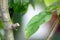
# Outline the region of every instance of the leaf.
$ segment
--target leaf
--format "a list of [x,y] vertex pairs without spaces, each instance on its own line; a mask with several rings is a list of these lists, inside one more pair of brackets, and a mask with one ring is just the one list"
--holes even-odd
[[23,5],[27,5],[25,4],[29,3],[29,0],[21,0],[21,4]]
[[8,0],[9,2],[8,1],[9,5],[9,9],[13,8],[11,9],[13,9],[13,12],[12,11],[12,10],[10,10],[8,11],[14,13],[22,13],[23,16],[27,11],[29,2],[29,0]]
[[38,29],[40,25],[44,23],[49,21],[51,19],[52,15],[52,13],[50,12],[44,11],[46,12],[42,12],[37,15],[36,15],[33,17],[32,18],[27,25],[26,29],[25,30],[25,34],[26,38],[28,38],[34,34]]
[[[21,21],[22,17],[21,13],[13,13],[12,20],[13,23],[19,23],[20,26],[15,29],[14,30],[14,34],[15,40],[17,38],[16,34],[17,36],[20,31],[21,27]],[[16,29],[17,29],[17,30],[16,31]]]
[[57,13],[59,21],[60,21],[60,5],[58,3],[57,9]]
[[58,4],[60,5],[60,0],[58,0]]
[[3,29],[3,23],[1,19],[0,20],[0,29]]
[[13,9],[14,9],[14,13],[22,13],[24,15],[27,11],[28,6],[29,2],[29,0],[17,0],[19,1],[15,0],[14,0]]
[[13,0],[8,0],[9,9],[10,8],[14,7],[13,6]]
[[60,7],[58,10],[57,8],[57,13],[59,21],[60,21]]
[[57,2],[57,0],[44,0],[46,6],[49,6]]
[[16,14],[18,13],[14,13],[12,17],[12,19],[13,23],[17,23],[21,24],[21,17],[22,17],[21,13]]
[[60,9],[57,9],[57,14],[60,15]]
[[56,3],[55,5],[51,5],[45,8],[46,11],[51,11],[56,9],[57,7]]
[[29,0],[30,3],[34,8],[36,4],[39,4],[43,2],[43,0]]
[[[21,21],[22,15],[24,15],[27,11],[29,3],[29,0],[10,0],[9,4],[10,3],[9,9],[11,9],[9,11],[12,16],[11,18],[12,18],[13,23],[19,23],[21,26]],[[14,36],[16,40],[17,36],[21,29],[20,25],[18,28],[17,26],[17,30],[18,31],[14,30]],[[12,4],[12,5],[11,6],[11,4]],[[13,11],[12,12],[12,10],[13,10]]]
[[0,29],[0,40],[5,40],[4,33],[4,31]]

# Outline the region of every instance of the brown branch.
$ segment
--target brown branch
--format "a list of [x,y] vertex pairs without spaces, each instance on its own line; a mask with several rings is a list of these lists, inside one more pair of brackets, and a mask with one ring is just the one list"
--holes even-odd
[[51,39],[55,32],[58,26],[59,22],[59,20],[57,19],[52,26],[53,27],[48,37],[47,36],[47,40],[51,40]]
[[5,36],[5,40],[14,40],[13,32],[12,27],[12,25],[14,29],[16,27],[20,25],[18,23],[16,26],[16,23],[14,27],[10,17],[8,9],[8,0],[0,0],[0,3],[1,15],[4,27]]
[[10,28],[12,24],[10,17],[8,10],[8,0],[0,0],[1,2],[1,8],[2,14],[1,12],[2,18],[2,19],[4,26],[5,36],[5,40],[14,40],[13,32],[14,31],[10,29]]

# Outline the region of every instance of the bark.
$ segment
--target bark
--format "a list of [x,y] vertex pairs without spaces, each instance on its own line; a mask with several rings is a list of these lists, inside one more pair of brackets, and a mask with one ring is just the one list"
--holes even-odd
[[1,10],[1,17],[3,22],[5,35],[5,40],[14,40],[13,31],[11,28],[12,24],[12,22],[9,14],[8,7],[8,0],[0,0]]

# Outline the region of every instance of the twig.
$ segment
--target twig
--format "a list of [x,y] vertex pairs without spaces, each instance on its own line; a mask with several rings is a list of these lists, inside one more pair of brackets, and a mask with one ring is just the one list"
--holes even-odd
[[54,34],[58,26],[59,22],[58,18],[54,23],[52,27],[53,27],[53,28],[50,33],[48,37],[47,36],[47,40],[51,40],[51,38]]

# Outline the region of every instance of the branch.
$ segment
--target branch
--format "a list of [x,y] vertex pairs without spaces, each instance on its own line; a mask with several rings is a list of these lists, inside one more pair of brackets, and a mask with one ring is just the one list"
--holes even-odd
[[[12,22],[9,14],[8,7],[8,0],[0,0],[1,13],[1,15],[4,27],[5,36],[5,40],[14,40],[13,30],[12,29],[18,26],[20,25],[18,23],[14,24]],[[13,28],[12,27],[13,25]]]
[[20,26],[19,23],[16,23],[12,25],[12,29],[14,29],[18,26]]
[[56,9],[55,8],[52,12],[53,14],[52,18],[50,23],[51,23],[52,28],[50,33],[48,37],[47,36],[47,40],[51,40],[52,37],[57,29],[59,22]]
[[53,27],[48,37],[47,36],[47,40],[51,40],[51,38],[54,34],[57,29],[59,22],[59,20],[57,19],[52,26]]

